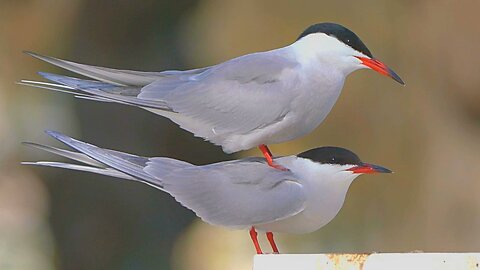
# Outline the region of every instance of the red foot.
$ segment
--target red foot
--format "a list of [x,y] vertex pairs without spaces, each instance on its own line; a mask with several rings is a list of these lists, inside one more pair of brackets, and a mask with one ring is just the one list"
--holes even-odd
[[257,255],[258,254],[263,254],[263,253],[259,244],[257,236],[257,233],[254,227],[251,227],[250,232],[249,230],[251,238],[255,247]]
[[267,232],[266,235],[269,242],[272,248],[273,252],[274,253],[278,254],[279,252],[278,248],[274,240],[273,233],[271,232]]
[[288,171],[288,169],[280,165],[276,164],[273,160],[272,155],[270,151],[267,146],[262,144],[262,145],[259,146],[260,151],[262,152],[269,166],[279,170],[286,171]]

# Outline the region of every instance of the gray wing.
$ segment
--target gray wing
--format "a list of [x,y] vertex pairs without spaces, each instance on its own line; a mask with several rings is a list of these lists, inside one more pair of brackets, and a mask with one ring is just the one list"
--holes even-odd
[[[159,101],[178,113],[194,122],[200,122],[202,126],[189,130],[197,135],[208,139],[212,137],[231,134],[244,134],[256,129],[271,125],[283,119],[290,110],[290,105],[296,96],[294,90],[299,82],[294,68],[298,64],[277,51],[270,51],[247,55],[225,62],[182,81],[173,81],[167,84],[162,80],[156,81],[142,88],[138,98],[142,99]],[[189,129],[189,122],[179,121],[183,128]]]
[[191,167],[173,171],[165,176],[161,167],[157,167],[155,162],[150,163],[145,169],[146,172],[161,179],[164,190],[172,195],[179,203],[192,210],[203,220],[211,224],[225,226],[233,228],[247,228],[251,226],[281,220],[301,212],[305,206],[305,195],[303,186],[299,184],[292,173],[273,169],[257,159],[247,159],[236,161],[219,163],[205,166]]
[[178,160],[167,158],[152,158],[143,157],[121,152],[102,148],[72,138],[63,134],[52,131],[45,131],[51,136],[79,152],[77,152],[61,149],[49,146],[32,143],[25,143],[26,145],[77,161],[85,165],[80,165],[62,162],[48,162],[44,161],[32,162],[22,162],[23,164],[53,167],[90,172],[144,183],[164,191],[161,180],[145,172],[144,168],[154,159],[155,163],[159,164],[159,168],[162,169],[165,175],[175,170],[193,166],[192,164]]
[[186,162],[162,157],[147,158],[101,148],[69,137],[57,132],[47,131],[48,134],[79,152],[74,152],[49,146],[27,143],[28,145],[86,164],[81,165],[59,162],[25,162],[24,164],[54,167],[83,171],[99,174],[145,183],[170,194],[183,205],[193,211],[201,218],[208,223],[235,228],[244,228],[254,225],[272,222],[290,217],[302,211],[305,206],[305,195],[303,186],[297,182],[296,176],[289,171],[281,171],[270,167],[266,165],[263,158],[250,158],[201,166],[195,166]]
[[77,63],[65,60],[47,56],[45,56],[32,52],[26,51],[25,53],[38,59],[81,75],[114,85],[121,86],[138,86],[142,87],[157,80],[171,76],[194,74],[200,72],[207,68],[200,69],[196,69],[185,71],[176,71],[176,70],[160,72],[149,72],[115,69],[95,66]]
[[61,67],[97,80],[86,80],[59,75],[44,73],[39,74],[58,84],[52,84],[23,80],[21,84],[63,92],[69,92],[83,98],[104,102],[111,101],[141,107],[167,117],[195,135],[221,145],[227,136],[244,134],[276,123],[282,120],[290,110],[290,106],[297,96],[295,90],[299,82],[295,70],[298,63],[279,49],[266,52],[245,55],[211,67],[184,71],[142,72],[111,69],[85,65],[30,53],[35,57]]

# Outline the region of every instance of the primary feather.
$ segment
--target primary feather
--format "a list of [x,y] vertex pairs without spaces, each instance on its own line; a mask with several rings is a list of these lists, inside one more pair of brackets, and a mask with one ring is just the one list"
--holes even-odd
[[26,144],[85,164],[81,165],[58,162],[25,162],[24,164],[62,168],[90,172],[145,183],[170,194],[179,202],[186,207],[192,210],[205,221],[212,224],[235,228],[247,228],[254,225],[269,223],[287,218],[299,213],[304,209],[305,197],[303,187],[292,172],[276,170],[270,167],[260,158],[252,158],[223,162],[201,166],[196,166],[186,162],[168,158],[160,157],[147,158],[116,151],[105,149],[79,141],[57,132],[47,131],[49,135],[66,144],[78,152],[69,151],[49,146],[29,143]]
[[[69,92],[81,98],[105,102],[115,102],[139,107],[168,118],[193,134],[223,147],[224,151],[228,153],[249,149],[261,144],[276,143],[292,139],[310,131],[289,126],[301,117],[293,106],[298,103],[297,98],[301,93],[296,91],[299,85],[298,74],[295,70],[298,64],[290,54],[280,49],[271,51],[251,54],[239,57],[211,67],[182,71],[144,72],[121,70],[85,65],[32,53],[27,53],[39,59],[93,79],[89,80],[41,72],[39,74],[53,83],[47,83],[23,80],[21,84],[63,92]],[[271,136],[277,131],[280,136]],[[288,133],[282,131],[288,128]]]

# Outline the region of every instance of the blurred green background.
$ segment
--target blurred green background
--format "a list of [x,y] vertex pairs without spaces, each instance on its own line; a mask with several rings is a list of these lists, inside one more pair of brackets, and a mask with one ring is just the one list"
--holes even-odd
[[329,225],[310,235],[280,235],[277,241],[282,252],[303,253],[337,252],[480,251],[480,58],[478,51],[480,28],[477,20],[480,1],[464,0],[383,1],[375,0],[360,1],[212,0],[139,1],[53,0],[1,0],[0,5],[0,225],[0,269],[233,269],[250,269],[254,251],[247,232],[227,230],[206,225],[167,195],[143,184],[112,181],[106,177],[68,171],[19,166],[21,160],[52,159],[50,155],[22,147],[21,140],[52,144],[42,130],[53,129],[100,146],[146,156],[167,156],[201,164],[260,154],[257,150],[227,156],[219,148],[192,136],[167,120],[142,110],[120,105],[104,104],[75,99],[71,96],[14,85],[19,79],[39,79],[36,71],[64,72],[21,53],[27,50],[84,63],[117,68],[156,71],[167,69],[187,69],[211,65],[243,54],[285,46],[293,41],[310,24],[327,21],[338,22],[355,31],[377,57],[395,70],[408,84],[404,87],[371,71],[358,71],[348,78],[343,94],[327,119],[315,132],[299,140],[272,146],[273,152],[279,155],[292,154],[321,145],[337,145],[352,149],[365,160],[383,165],[396,171],[393,175],[363,176],[351,186],[344,208]]

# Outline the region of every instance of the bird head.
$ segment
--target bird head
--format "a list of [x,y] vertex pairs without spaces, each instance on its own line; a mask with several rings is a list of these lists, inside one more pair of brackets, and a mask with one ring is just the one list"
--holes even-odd
[[312,149],[298,154],[297,157],[309,160],[309,168],[312,168],[312,172],[320,172],[325,178],[332,179],[335,181],[343,179],[349,181],[353,180],[360,175],[365,174],[390,173],[393,171],[378,165],[363,162],[356,154],[349,150],[341,147],[326,146]]
[[306,55],[312,56],[313,55],[318,58],[324,63],[328,63],[331,67],[336,67],[343,71],[346,75],[358,69],[366,68],[371,69],[383,75],[388,76],[404,86],[402,79],[391,69],[379,60],[373,57],[372,53],[355,33],[341,25],[333,23],[319,23],[311,26],[301,33],[297,40],[294,44],[298,44]]

